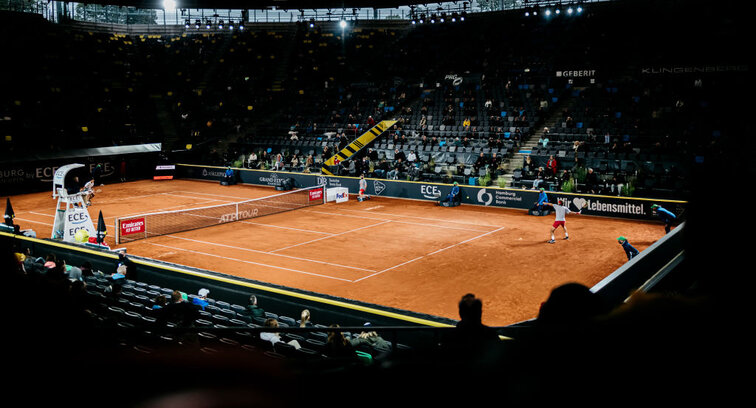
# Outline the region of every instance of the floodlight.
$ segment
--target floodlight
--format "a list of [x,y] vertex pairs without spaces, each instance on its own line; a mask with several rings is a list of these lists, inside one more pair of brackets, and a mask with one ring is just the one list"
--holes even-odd
[[340,20],[339,25],[342,29],[346,28],[347,24],[348,23],[344,20]]
[[163,0],[163,6],[164,10],[168,11],[172,11],[176,9],[176,1],[174,0]]

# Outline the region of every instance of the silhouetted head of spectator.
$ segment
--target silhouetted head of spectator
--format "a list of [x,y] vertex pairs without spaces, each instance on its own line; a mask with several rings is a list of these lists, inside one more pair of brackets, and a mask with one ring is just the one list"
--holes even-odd
[[605,313],[608,311],[605,303],[601,297],[593,292],[587,287],[578,283],[568,283],[553,289],[549,297],[541,306],[538,317],[538,322],[545,324],[569,324],[583,322],[597,316]]
[[458,305],[460,320],[465,322],[476,323],[480,322],[482,318],[482,301],[473,294],[466,294],[461,299]]

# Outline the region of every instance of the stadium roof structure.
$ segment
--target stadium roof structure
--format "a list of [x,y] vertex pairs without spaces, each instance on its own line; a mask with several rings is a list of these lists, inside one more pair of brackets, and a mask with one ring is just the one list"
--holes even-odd
[[[392,8],[402,6],[429,4],[429,2],[410,0],[176,0],[176,8],[181,9],[268,9],[272,8],[293,10],[302,9],[325,9],[330,8],[334,9],[349,8]],[[79,3],[86,3],[108,5],[127,6],[148,9],[163,9],[163,0],[84,0]],[[466,1],[460,1],[459,4],[466,3]]]

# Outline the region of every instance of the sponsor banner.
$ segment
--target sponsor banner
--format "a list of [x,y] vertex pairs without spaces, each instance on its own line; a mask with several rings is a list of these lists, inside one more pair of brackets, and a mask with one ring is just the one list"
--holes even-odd
[[323,190],[324,189],[320,188],[318,189],[310,190],[309,193],[309,201],[323,201]]
[[156,165],[154,173],[153,180],[170,180],[174,178],[175,169],[175,165]]
[[80,230],[86,230],[89,237],[90,236],[94,236],[96,232],[88,212],[86,208],[78,207],[70,207],[65,213],[65,222],[63,240],[69,242],[75,242],[76,233]]
[[122,156],[100,156],[64,157],[57,159],[52,159],[10,162],[0,162],[0,190],[8,194],[14,194],[50,190],[54,181],[58,168],[74,163],[82,163],[85,167],[73,170],[70,174],[78,174],[80,178],[87,179],[97,164],[101,165],[100,180],[106,184],[119,181],[121,177],[121,168],[126,171],[125,176],[130,179],[149,178],[153,176],[154,163],[159,159],[157,153],[135,153]]
[[334,188],[329,188],[327,191],[327,202],[335,202],[340,203],[348,201],[349,197],[349,192],[347,188],[339,187]]
[[120,220],[120,235],[127,235],[145,232],[145,221],[144,217],[140,217],[142,218],[138,218],[127,220]]
[[[686,203],[681,201],[663,200],[575,194],[562,192],[547,192],[549,202],[555,203],[560,199],[573,211],[582,211],[586,215],[645,220],[656,219],[650,205],[658,204],[680,216],[684,214]],[[460,185],[460,193],[463,204],[527,210],[533,208],[538,199],[538,191],[506,188]],[[343,177],[314,174],[279,172],[257,170],[235,169],[239,174],[241,183],[260,185],[275,186],[274,180],[282,178],[293,178],[296,188],[323,185],[327,188],[346,188],[351,194],[357,194],[359,190],[359,179],[354,177]],[[436,183],[403,181],[380,179],[368,179],[366,195],[433,201],[440,201],[451,191],[452,185]],[[215,180],[215,173],[222,173],[222,169],[207,166],[179,165],[177,169],[177,177],[211,180]]]

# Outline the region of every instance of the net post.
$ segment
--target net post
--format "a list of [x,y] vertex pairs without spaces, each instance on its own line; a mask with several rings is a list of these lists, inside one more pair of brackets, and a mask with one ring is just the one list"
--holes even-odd
[[115,244],[118,245],[120,244],[120,218],[116,218],[115,221]]

